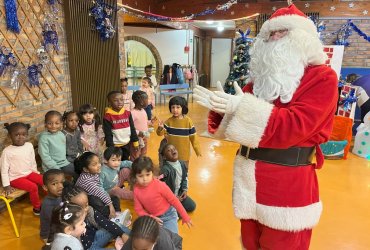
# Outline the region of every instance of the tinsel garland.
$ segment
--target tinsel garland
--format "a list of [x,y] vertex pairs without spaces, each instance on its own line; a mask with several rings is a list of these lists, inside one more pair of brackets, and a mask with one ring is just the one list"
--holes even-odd
[[349,19],[349,24],[353,30],[357,32],[359,36],[361,36],[366,40],[369,42],[370,42],[370,37],[363,32],[350,20]]
[[315,24],[317,28],[317,30],[320,35],[320,39],[322,40],[327,37],[334,35],[338,36],[334,42],[335,45],[343,45],[346,47],[350,46],[348,39],[352,34],[352,31],[355,31],[359,36],[363,37],[366,41],[370,42],[370,36],[369,36],[363,32],[360,28],[353,23],[351,19],[348,19],[346,23],[341,26],[337,31],[329,33],[324,34],[326,27],[322,20],[320,23],[319,20],[314,18],[309,17]]
[[6,19],[7,29],[12,31],[19,34],[20,30],[17,14],[17,10],[16,1],[14,0],[5,0],[5,7]]
[[237,3],[237,0],[231,0],[223,4],[217,5],[215,9],[207,9],[203,11],[185,16],[181,17],[170,17],[156,14],[149,12],[148,12],[133,8],[127,5],[120,5],[123,6],[121,10],[126,13],[133,16],[144,19],[147,19],[153,21],[163,21],[182,22],[186,22],[194,19],[200,16],[211,15],[218,11],[225,11],[229,9],[233,5]]

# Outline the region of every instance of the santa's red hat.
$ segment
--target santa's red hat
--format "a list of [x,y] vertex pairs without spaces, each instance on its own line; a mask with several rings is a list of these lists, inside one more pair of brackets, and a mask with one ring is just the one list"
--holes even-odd
[[276,12],[272,14],[269,20],[265,21],[262,26],[259,35],[265,39],[268,39],[272,31],[275,31],[287,29],[289,30],[298,29],[304,30],[313,36],[318,37],[317,29],[315,25],[311,19],[310,19],[292,3],[290,6],[283,8],[278,9]]

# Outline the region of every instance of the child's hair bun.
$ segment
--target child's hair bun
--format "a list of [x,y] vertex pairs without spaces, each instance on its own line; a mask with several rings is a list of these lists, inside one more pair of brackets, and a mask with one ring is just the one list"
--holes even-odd
[[4,123],[4,128],[8,130],[10,125],[9,123]]

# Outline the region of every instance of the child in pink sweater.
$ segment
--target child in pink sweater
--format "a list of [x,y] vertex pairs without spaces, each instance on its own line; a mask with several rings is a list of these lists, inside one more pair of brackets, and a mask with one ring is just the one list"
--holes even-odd
[[192,225],[191,219],[180,202],[166,184],[153,177],[153,161],[148,157],[138,157],[133,163],[131,175],[133,180],[135,178],[134,193],[134,208],[138,216],[148,215],[154,218],[161,225],[171,231],[178,234],[178,222],[177,224],[178,217],[177,212],[179,213],[184,223],[190,228]]
[[148,117],[146,112],[144,108],[148,106],[148,95],[144,91],[138,90],[133,93],[132,98],[135,104],[135,108],[131,110],[133,120],[139,140],[139,150],[135,150],[131,147],[130,154],[130,160],[133,161],[140,156],[145,156],[147,152],[147,140],[150,135],[148,126],[152,121],[148,121]]
[[38,190],[38,186],[43,186],[43,176],[38,172],[35,157],[33,145],[27,141],[30,125],[19,122],[15,122],[10,124],[6,123],[4,125],[8,131],[12,144],[5,148],[2,153],[0,160],[2,182],[5,192],[5,196],[7,196],[13,192],[12,187],[24,190],[30,193],[30,200],[33,206],[33,212],[36,216],[40,214],[41,203],[39,197]]

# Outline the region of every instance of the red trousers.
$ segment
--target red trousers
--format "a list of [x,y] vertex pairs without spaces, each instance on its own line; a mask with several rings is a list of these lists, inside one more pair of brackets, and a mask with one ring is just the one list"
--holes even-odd
[[260,250],[258,249],[267,250],[308,250],[311,238],[312,230],[304,230],[296,232],[290,232],[272,229],[259,223],[258,221],[252,220],[241,220],[241,234],[243,247],[248,250]]
[[41,203],[39,198],[38,189],[38,185],[42,186],[43,184],[43,178],[41,174],[35,173],[33,172],[27,176],[23,177],[10,181],[10,186],[14,187],[15,188],[27,191],[30,195],[30,199],[31,203],[35,209],[39,209],[41,207]]

